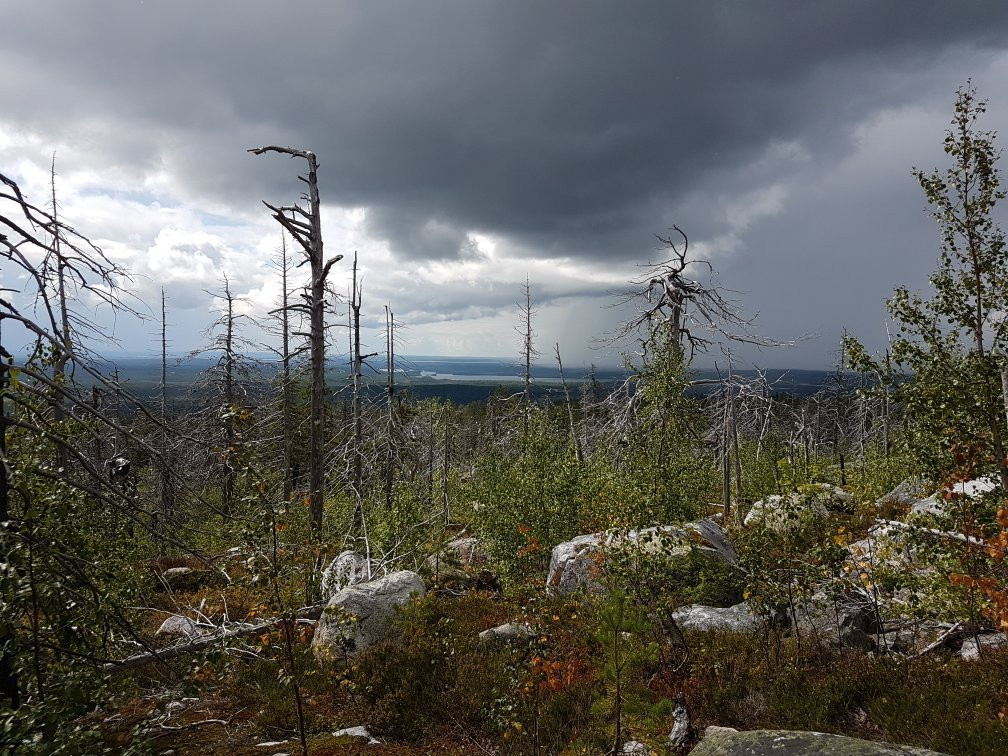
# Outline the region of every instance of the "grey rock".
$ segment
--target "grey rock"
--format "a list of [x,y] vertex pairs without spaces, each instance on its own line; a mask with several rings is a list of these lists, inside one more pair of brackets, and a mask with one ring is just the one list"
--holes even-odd
[[372,736],[364,726],[356,726],[347,728],[341,729],[333,733],[333,737],[347,737],[367,739],[369,745],[377,745],[381,742]]
[[194,591],[218,581],[219,577],[215,571],[201,569],[197,570],[186,566],[168,568],[159,574],[160,582],[173,591]]
[[960,651],[960,656],[965,660],[974,661],[979,660],[983,651],[1004,648],[1008,643],[1008,637],[1003,633],[986,633],[973,637],[969,637],[964,641]]
[[481,580],[492,573],[488,572],[489,556],[476,537],[463,537],[450,541],[438,552],[429,556],[424,563],[424,574],[430,576],[429,587],[435,587],[462,592],[474,588],[481,587]]
[[848,544],[847,548],[850,554],[849,561],[860,571],[868,570],[869,578],[871,570],[883,567],[894,569],[903,569],[913,556],[908,546],[908,531],[885,523],[877,523],[870,528],[866,537]]
[[327,600],[345,587],[367,581],[379,576],[379,564],[373,560],[368,560],[365,556],[350,550],[345,550],[336,556],[324,570],[321,579],[321,588],[323,600]]
[[496,627],[485,630],[479,633],[478,637],[481,642],[503,642],[517,640],[523,640],[532,636],[532,630],[527,624],[507,623]]
[[623,744],[622,753],[626,755],[641,756],[649,756],[651,750],[644,744],[635,740],[627,741]]
[[784,532],[828,516],[829,512],[824,498],[814,494],[771,495],[755,502],[744,518],[744,525],[751,527],[758,525],[777,532]]
[[[910,510],[909,519],[926,515],[941,516],[945,511],[946,503],[939,492],[913,503]],[[977,498],[981,495],[996,488],[999,484],[993,477],[981,477],[955,485],[955,491],[963,493],[972,498]]]
[[172,615],[165,620],[155,633],[155,636],[180,636],[188,638],[197,638],[211,633],[208,628],[200,628],[195,621],[187,617],[179,615]]
[[645,529],[628,531],[612,530],[583,535],[557,545],[553,548],[547,579],[547,591],[557,595],[566,595],[579,591],[598,595],[606,591],[602,580],[607,551],[619,549],[636,549],[643,555],[661,552],[671,556],[687,556],[693,546],[713,558],[731,564],[737,563],[737,556],[720,525],[708,517],[682,526],[657,526]]
[[855,594],[844,596],[834,600],[821,593],[817,593],[811,599],[796,607],[797,623],[797,630],[806,637],[811,637],[815,642],[828,645],[865,650],[873,650],[876,644],[875,635],[877,624],[874,609]]
[[934,621],[923,621],[911,623],[901,623],[901,625],[887,631],[881,638],[883,649],[906,655],[914,656],[919,654],[942,638],[947,638],[948,644],[955,640],[956,636],[948,632],[954,623],[945,623]]
[[910,477],[898,484],[893,490],[876,500],[876,508],[888,504],[903,507],[909,507],[925,497],[925,481],[918,477]]
[[701,632],[718,631],[728,631],[740,633],[747,633],[756,632],[763,624],[748,602],[744,602],[728,608],[720,608],[696,604],[680,608],[673,613],[672,617],[681,629]]
[[426,590],[422,578],[412,571],[399,571],[377,579],[343,588],[330,599],[319,621],[312,643],[312,648],[316,658],[322,660],[340,656],[344,653],[355,654],[386,637],[388,630],[388,622],[397,607],[406,605],[412,595],[424,596]]
[[944,756],[937,752],[915,747],[895,745],[824,733],[780,730],[767,730],[739,731],[729,728],[712,726],[707,728],[701,741],[690,753],[694,756],[761,756],[768,754],[779,756],[803,756],[807,754],[835,754],[841,756]]
[[440,552],[427,558],[426,563],[431,570],[448,564],[464,568],[481,569],[486,567],[489,562],[488,554],[476,537],[461,537],[446,543]]

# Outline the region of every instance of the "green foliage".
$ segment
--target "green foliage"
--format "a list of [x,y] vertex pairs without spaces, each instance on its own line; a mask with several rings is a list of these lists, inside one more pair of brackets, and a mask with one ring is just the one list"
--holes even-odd
[[634,605],[625,592],[618,589],[612,591],[598,610],[596,637],[604,663],[601,669],[603,679],[608,683],[607,696],[598,703],[601,710],[607,711],[613,726],[613,753],[621,751],[624,707],[638,712],[644,709],[645,691],[639,683],[640,672],[646,664],[653,663],[657,655],[656,645],[642,638],[651,628],[641,608]]
[[363,651],[356,661],[352,681],[371,712],[369,722],[375,733],[416,742],[429,738],[441,728],[457,723],[476,728],[483,726],[485,714],[493,705],[494,698],[503,695],[509,686],[508,671],[519,661],[512,649],[479,643],[476,636],[482,628],[473,621],[481,621],[492,608],[485,597],[472,593],[458,600],[431,597],[403,608],[395,623],[395,631],[390,638]]
[[1003,432],[1004,414],[1000,385],[1000,370],[1004,363],[1008,322],[995,315],[1008,307],[1008,288],[1003,272],[1008,262],[1004,236],[994,221],[996,204],[1005,197],[997,165],[999,152],[994,145],[994,133],[977,130],[977,122],[987,107],[969,84],[957,91],[955,113],[943,145],[953,164],[944,171],[914,171],[941,231],[942,240],[937,270],[929,277],[934,291],[930,299],[898,287],[887,306],[900,331],[884,360],[871,359],[855,339],[846,340],[852,367],[880,377],[880,389],[891,390],[913,420],[906,440],[921,470],[932,480],[938,481],[952,465],[951,448],[956,443],[982,444],[998,462],[998,466],[1005,475]]
[[748,579],[743,595],[761,611],[771,624],[781,610],[794,620],[801,608],[824,585],[833,585],[839,590],[846,552],[843,547],[849,539],[849,532],[836,518],[811,515],[810,502],[816,494],[808,493],[785,497],[779,504],[782,519],[776,518],[764,524],[753,525],[738,533],[735,547],[739,555],[740,568]]
[[620,474],[628,479],[634,497],[628,501],[622,525],[632,527],[653,523],[671,523],[693,519],[698,515],[700,503],[710,500],[717,489],[717,473],[709,455],[705,454],[699,441],[705,425],[699,402],[686,396],[688,377],[681,347],[672,341],[672,335],[667,325],[652,332],[646,346],[645,355],[637,366],[629,366],[636,371],[636,389],[639,394],[638,420],[625,438],[618,441],[626,446],[620,454]]
[[550,421],[546,411],[536,408],[530,413],[528,434],[518,439],[513,452],[489,453],[477,462],[470,496],[474,501],[476,526],[487,545],[488,550],[504,576],[511,579],[542,573],[548,561],[550,548],[576,534],[581,499],[587,486],[584,468],[569,449],[563,429]]
[[991,654],[983,664],[967,663],[936,654],[908,660],[847,652],[799,651],[793,643],[785,643],[781,658],[770,656],[759,636],[707,633],[700,642],[694,642],[690,677],[683,681],[696,726],[701,730],[710,723],[742,729],[788,729],[824,731],[870,739],[913,745],[948,753],[1001,753],[1008,749],[1008,731],[1003,722],[1004,702],[1008,693],[1008,654]]
[[[95,728],[80,718],[113,696],[97,660],[106,656],[116,634],[128,630],[146,578],[135,566],[149,544],[144,537],[124,538],[122,532],[127,522],[118,502],[112,505],[85,489],[92,488],[75,457],[55,441],[59,437],[72,446],[89,437],[95,430],[79,419],[50,420],[51,404],[33,382],[22,379],[11,384],[10,395],[19,411],[19,425],[7,433],[10,519],[0,524],[0,552],[5,556],[0,574],[0,637],[7,637],[5,650],[11,655],[26,705],[16,710],[0,709],[0,740],[21,744],[19,752],[68,753],[100,749]],[[44,371],[50,368],[53,358],[36,353],[28,368]],[[35,429],[47,427],[47,434]]]

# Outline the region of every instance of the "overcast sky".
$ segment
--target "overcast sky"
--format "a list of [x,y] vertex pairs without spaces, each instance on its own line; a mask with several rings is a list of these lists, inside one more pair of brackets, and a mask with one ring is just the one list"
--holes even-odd
[[[400,351],[415,354],[511,356],[519,351],[516,302],[527,274],[539,307],[534,327],[544,356],[557,340],[570,363],[615,364],[616,353],[591,347],[629,313],[604,306],[655,252],[655,236],[677,223],[689,234],[696,255],[709,260],[763,334],[780,339],[811,335],[796,348],[742,356],[767,367],[828,367],[843,327],[877,347],[885,339],[885,298],[897,284],[923,289],[937,258],[938,234],[910,169],[944,165],[941,143],[958,86],[970,78],[990,104],[985,126],[996,130],[1008,123],[1008,2],[793,1],[655,2],[434,1],[203,2],[0,1],[0,169],[42,203],[54,151],[62,215],[137,275],[131,288],[151,306],[161,285],[166,288],[173,350],[198,347],[201,329],[215,317],[210,295],[225,273],[251,312],[263,312],[276,302],[281,284],[270,262],[280,244],[280,230],[259,201],[288,204],[299,194],[298,164],[277,156],[252,157],[245,150],[267,143],[303,147],[317,152],[326,255],[345,254],[330,278],[345,293],[354,249],[363,271],[365,315],[375,325],[389,302],[403,330]],[[153,353],[156,324],[117,320],[116,334],[127,351]]]

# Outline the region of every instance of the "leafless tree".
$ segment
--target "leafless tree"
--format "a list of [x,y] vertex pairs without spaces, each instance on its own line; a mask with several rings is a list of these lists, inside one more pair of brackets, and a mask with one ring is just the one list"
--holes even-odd
[[[236,447],[238,415],[248,401],[249,390],[257,384],[256,363],[245,354],[245,350],[257,350],[259,345],[242,335],[240,328],[241,323],[249,319],[245,314],[236,313],[235,305],[240,303],[237,297],[232,293],[229,280],[225,274],[221,291],[207,293],[222,302],[223,311],[218,319],[207,328],[208,344],[191,352],[190,357],[208,354],[217,354],[217,360],[206,373],[206,380],[219,396],[220,403],[207,408],[212,417],[206,419],[218,427],[220,433],[217,454],[220,463],[214,466],[221,472],[223,506],[229,517],[233,514],[233,498],[237,472],[232,459]],[[203,387],[197,383],[197,390]]]
[[[678,237],[657,235],[661,251],[672,253],[667,259],[656,263],[650,262],[645,266],[645,275],[631,282],[630,288],[621,295],[614,307],[632,303],[638,305],[638,314],[619,329],[615,340],[636,334],[643,335],[642,344],[646,344],[661,323],[670,327],[673,342],[681,345],[686,363],[690,361],[696,352],[707,352],[712,345],[722,340],[759,346],[779,346],[783,343],[756,334],[751,328],[756,317],[745,318],[737,303],[728,297],[732,292],[716,284],[711,263],[690,258],[688,236],[677,226],[672,226]],[[710,280],[706,284],[688,275],[692,267],[707,268]]]
[[[117,313],[137,313],[120,286],[129,276],[82,235],[51,213],[28,201],[14,181],[0,173],[0,266],[27,276],[27,291],[0,290],[0,336],[33,339],[37,347],[26,357],[12,353],[0,345],[0,481],[0,536],[4,560],[11,564],[12,555],[46,549],[50,563],[60,564],[65,587],[57,594],[73,596],[72,612],[86,603],[101,619],[101,627],[76,628],[73,639],[41,636],[49,631],[27,613],[34,659],[31,663],[39,696],[44,695],[43,653],[58,659],[83,658],[94,660],[112,641],[112,630],[142,643],[124,612],[97,589],[91,564],[61,541],[61,532],[39,531],[38,520],[23,515],[33,504],[33,485],[19,485],[14,493],[20,507],[11,506],[12,478],[75,490],[100,515],[111,512],[157,537],[156,514],[146,509],[133,490],[116,480],[113,466],[104,465],[87,452],[95,440],[107,434],[125,438],[163,464],[157,441],[152,443],[127,428],[115,414],[96,401],[87,401],[71,382],[75,374],[85,375],[110,396],[128,404],[155,427],[159,418],[114,379],[102,374],[86,351],[85,338],[100,334],[100,326],[74,310],[71,299],[98,301]],[[20,702],[10,654],[19,652],[0,638],[0,693],[15,705]],[[64,464],[59,467],[31,453],[44,445],[59,448]],[[54,396],[74,422],[72,432],[49,411]],[[54,373],[40,357],[43,353],[53,354],[68,370]],[[35,556],[29,556],[29,580],[34,601],[38,577],[31,568]],[[191,555],[194,551],[171,534],[164,539]],[[14,451],[7,443],[14,432],[22,440]],[[58,276],[49,278],[50,271],[62,271],[62,298]],[[11,372],[17,372],[17,388],[11,387]]]
[[571,401],[567,383],[564,374],[560,351],[558,341],[555,345],[555,354],[558,366],[559,374],[563,388],[565,397],[565,403],[568,416],[571,439],[575,452],[576,457],[579,462],[583,461],[583,457],[579,438],[576,430],[573,407]]
[[522,377],[524,400],[524,432],[528,434],[531,402],[532,366],[534,359],[540,355],[534,345],[533,321],[536,311],[532,297],[530,283],[527,275],[522,288],[522,299],[518,302],[519,312],[519,321],[518,330],[522,337],[521,359],[522,363]]
[[303,159],[308,163],[308,175],[299,177],[307,186],[307,193],[301,198],[309,204],[307,209],[298,205],[276,207],[264,201],[274,218],[300,245],[311,270],[311,282],[303,306],[309,314],[311,383],[309,478],[309,512],[312,529],[317,532],[322,528],[324,485],[325,403],[325,308],[326,280],[333,264],[342,259],[342,254],[324,261],[320,214],[320,200],[317,181],[318,162],[315,154],[307,150],[272,145],[248,150],[255,155],[273,152]]

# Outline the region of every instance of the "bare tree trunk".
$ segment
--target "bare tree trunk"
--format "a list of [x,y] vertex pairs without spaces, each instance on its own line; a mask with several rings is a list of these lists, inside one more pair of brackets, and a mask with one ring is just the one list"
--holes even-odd
[[735,503],[735,515],[737,519],[741,517],[742,489],[742,470],[739,449],[736,408],[734,393],[733,390],[729,397],[730,421],[730,429],[732,440],[732,454],[734,459],[735,485],[736,498]]
[[166,300],[163,286],[161,292],[161,378],[160,395],[161,451],[160,474],[161,526],[162,530],[166,528],[174,513],[174,491],[171,479],[170,442],[167,421],[167,375]]
[[394,375],[394,315],[387,304],[385,308],[386,318],[386,332],[387,382],[386,386],[387,402],[386,459],[385,482],[385,503],[386,511],[390,513],[392,508],[393,490],[395,478],[395,435],[396,423],[394,403],[394,394],[395,390]]
[[442,413],[444,420],[444,437],[442,467],[442,498],[444,514],[444,520],[445,526],[450,525],[451,521],[450,513],[449,484],[450,448],[451,441],[449,417],[449,409],[446,404]]
[[[56,351],[53,368],[54,378],[61,387],[65,386],[66,378],[66,366],[72,345],[71,328],[69,317],[66,290],[65,270],[66,262],[62,254],[59,228],[57,200],[55,186],[55,153],[53,153],[50,173],[53,231],[52,251],[56,258],[57,295],[60,319],[60,330],[59,339],[63,349]],[[59,422],[65,418],[64,399],[62,394],[54,391],[52,401],[54,419]],[[61,446],[57,445],[55,452],[58,467],[65,468],[67,464],[66,452]]]
[[283,465],[284,469],[283,491],[284,501],[291,502],[294,484],[292,467],[293,463],[292,394],[289,313],[288,266],[286,243],[286,235],[282,234],[281,265],[282,293],[281,326],[282,330],[282,404]]
[[227,410],[227,414],[224,420],[225,446],[224,460],[225,466],[222,495],[224,511],[230,516],[232,511],[236,474],[233,464],[232,456],[235,442],[234,423],[234,410],[236,402],[234,379],[234,324],[233,297],[227,277],[224,276],[224,291],[226,302],[225,343],[224,400]]
[[[6,435],[7,424],[6,405],[6,397],[8,385],[8,375],[7,360],[9,355],[0,342],[0,522],[6,523],[10,520],[8,498],[8,489],[9,485],[7,472]],[[17,674],[13,666],[12,634],[6,622],[0,634],[0,694],[0,699],[7,699],[13,709],[20,708],[21,701]],[[4,553],[2,557],[6,560],[8,555]],[[3,316],[0,316],[0,325],[2,325]]]
[[721,439],[722,494],[723,512],[723,518],[722,522],[726,524],[729,520],[731,511],[731,454],[729,444],[728,411],[726,406],[725,420],[722,426]]
[[427,467],[428,479],[428,498],[430,511],[433,512],[434,490],[434,459],[435,447],[434,418],[433,409],[431,409],[429,417],[428,428],[428,461]]
[[[54,228],[52,250],[56,257],[57,290],[60,316],[60,338],[63,346],[69,351],[71,344],[71,328],[69,319],[66,292],[65,271],[66,263],[61,252],[56,192],[55,187],[55,152],[52,157],[51,168],[51,200],[53,209],[52,216]],[[61,384],[65,376],[65,368],[68,358],[68,351],[60,351],[55,358],[54,373]],[[60,400],[57,411],[59,419],[63,417],[62,400]]]
[[360,321],[361,293],[357,278],[357,257],[356,252],[354,256],[351,299],[353,339],[353,379],[352,410],[353,436],[352,464],[353,478],[352,483],[355,500],[355,522],[358,517],[363,521],[362,502],[362,444],[363,429],[361,400],[362,362],[360,340]]
[[317,159],[314,152],[286,147],[266,146],[248,151],[259,156],[267,152],[275,152],[305,159],[308,164],[308,176],[300,178],[308,185],[308,211],[298,206],[276,207],[264,203],[273,212],[273,216],[301,245],[311,268],[311,291],[309,299],[311,381],[309,485],[309,513],[312,530],[317,532],[322,528],[324,484],[325,396],[325,283],[332,265],[343,258],[339,254],[325,263],[320,218],[320,201],[317,182]]
[[529,431],[531,407],[531,384],[532,380],[531,365],[534,358],[539,353],[534,349],[532,323],[534,313],[529,280],[527,275],[522,291],[524,301],[520,302],[520,321],[522,329],[523,343],[522,353],[523,365],[524,406],[523,430],[526,437]]
[[388,403],[391,408],[395,389],[394,376],[394,313],[390,310],[388,305],[385,306],[386,316],[386,343],[387,365],[387,391]]
[[1006,420],[1008,422],[1008,367],[1003,367],[1000,372],[1003,396],[1002,397]]
[[555,345],[555,350],[558,368],[565,395],[565,402],[568,415],[571,438],[574,447],[576,459],[581,463],[583,460],[582,452],[576,430],[573,409],[567,384],[565,378],[559,348],[558,341]]

